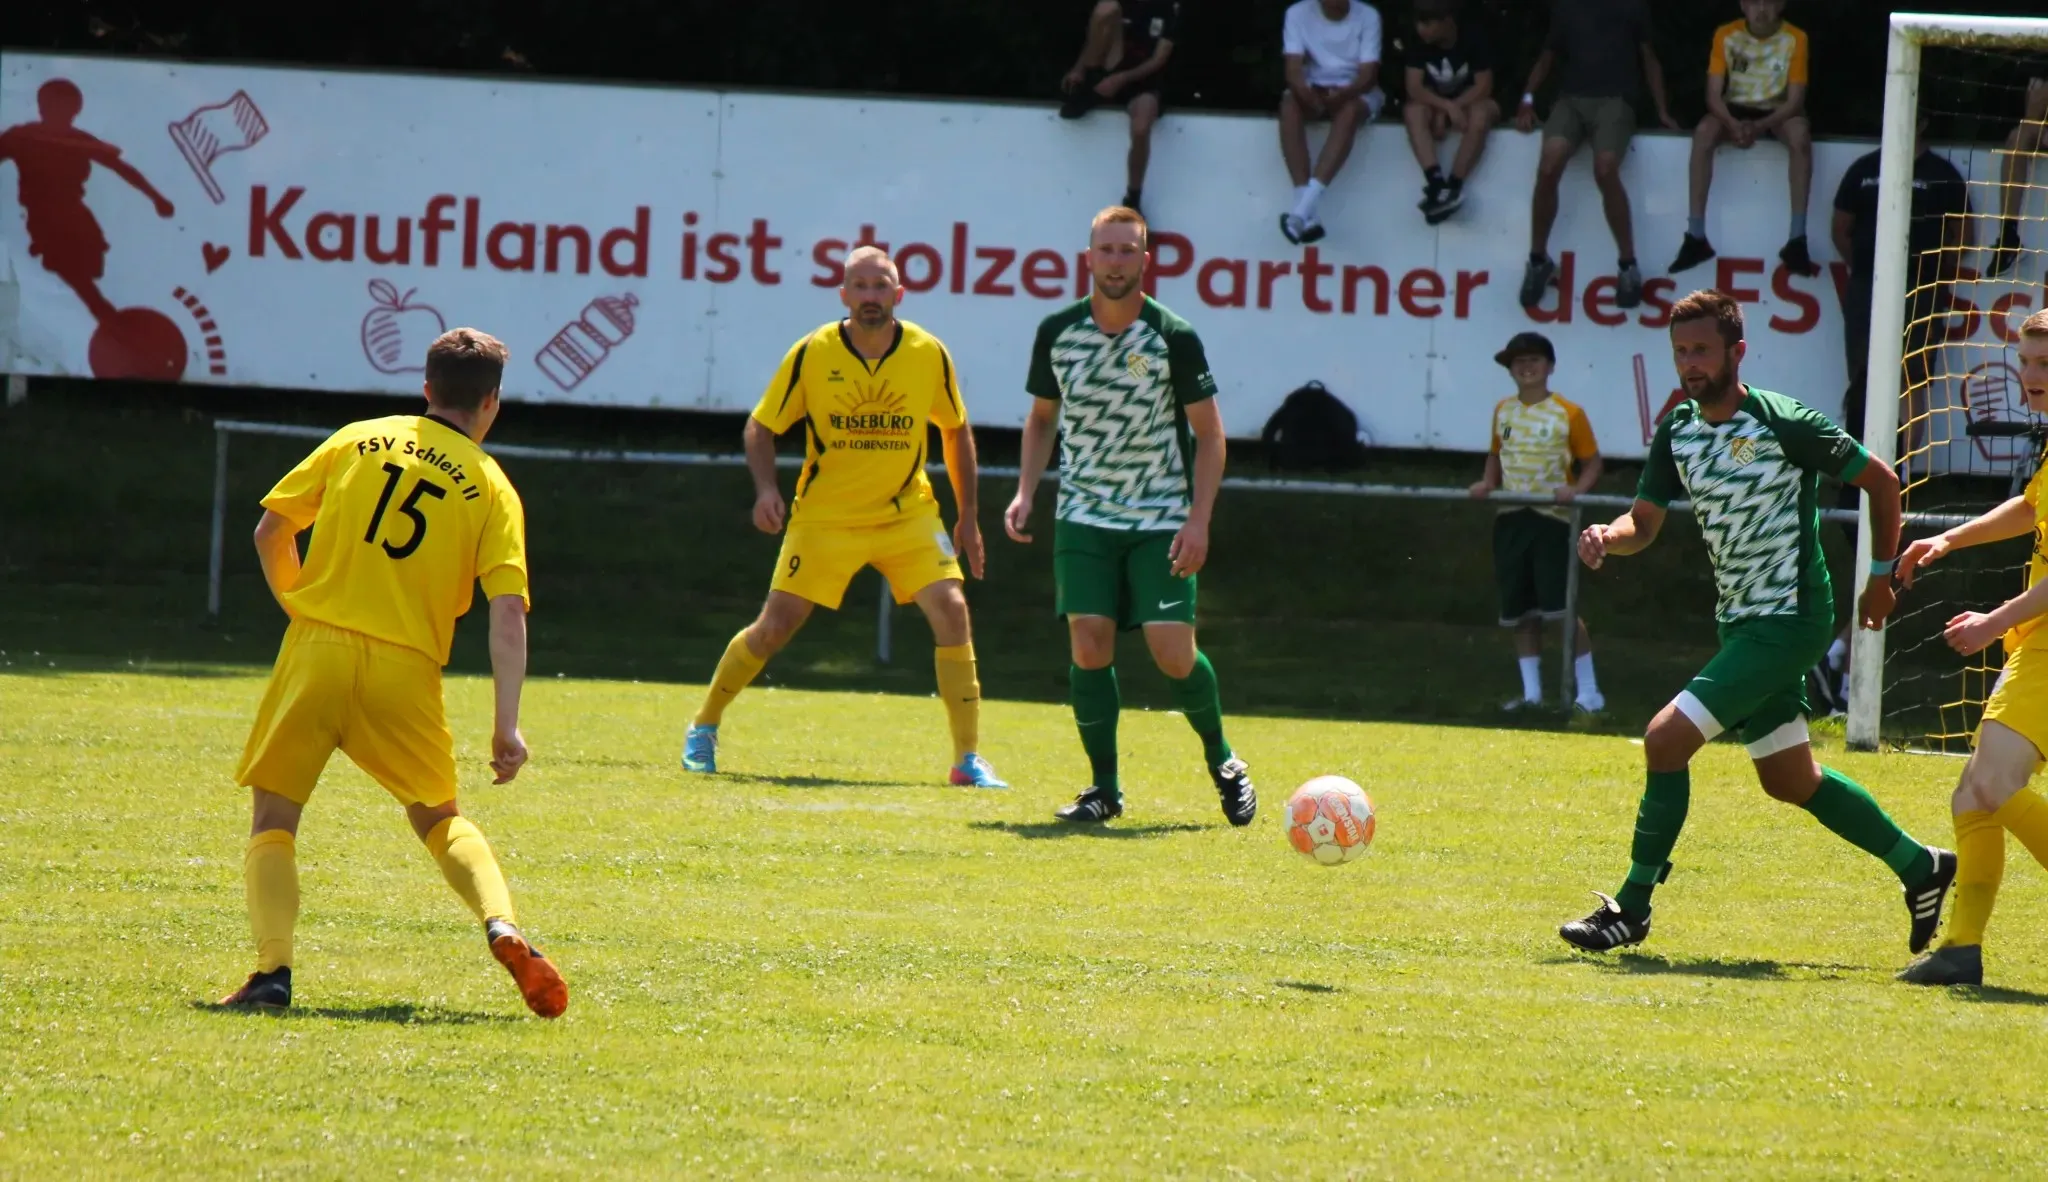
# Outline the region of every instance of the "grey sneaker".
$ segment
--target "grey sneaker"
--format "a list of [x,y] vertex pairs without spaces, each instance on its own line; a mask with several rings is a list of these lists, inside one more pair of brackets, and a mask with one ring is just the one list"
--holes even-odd
[[1557,273],[1557,263],[1546,255],[1540,258],[1531,258],[1527,265],[1519,294],[1519,301],[1524,308],[1534,308],[1541,303],[1548,289],[1555,284]]
[[1632,309],[1641,305],[1643,296],[1644,279],[1639,265],[1632,263],[1619,270],[1615,300],[1616,307],[1622,309]]
[[1981,945],[1943,945],[1924,955],[1896,975],[1898,981],[1923,985],[1982,985]]

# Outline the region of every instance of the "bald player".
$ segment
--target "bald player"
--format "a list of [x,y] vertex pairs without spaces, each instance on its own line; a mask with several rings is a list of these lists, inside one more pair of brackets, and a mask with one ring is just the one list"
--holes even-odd
[[[882,571],[898,603],[917,603],[934,631],[936,681],[947,712],[952,736],[952,785],[1006,789],[978,748],[980,691],[960,559],[977,579],[984,573],[984,547],[977,520],[977,462],[955,365],[939,338],[894,314],[903,292],[898,270],[886,251],[867,245],[849,255],[840,294],[848,315],[807,334],[789,350],[744,428],[747,463],[757,490],[752,519],[760,531],[785,537],[759,618],[730,641],[686,737],[682,765],[688,772],[715,772],[718,731],[727,707],[820,606],[836,611],[852,578],[867,565]],[[949,535],[925,469],[929,424],[938,426],[959,516]],[[775,437],[803,424],[807,455],[791,506],[785,506],[775,471]]]

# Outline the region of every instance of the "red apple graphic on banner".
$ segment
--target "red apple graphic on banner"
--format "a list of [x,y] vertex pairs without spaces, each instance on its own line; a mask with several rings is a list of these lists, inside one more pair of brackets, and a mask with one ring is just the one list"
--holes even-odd
[[362,319],[361,344],[366,357],[374,368],[383,373],[422,372],[428,347],[446,329],[441,313],[429,305],[408,303],[416,289],[400,293],[389,281],[374,279],[367,286],[377,305]]

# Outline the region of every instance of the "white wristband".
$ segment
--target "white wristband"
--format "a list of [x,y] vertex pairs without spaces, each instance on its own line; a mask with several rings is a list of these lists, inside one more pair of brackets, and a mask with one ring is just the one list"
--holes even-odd
[[1535,96],[1531,93],[1525,92],[1522,98],[1521,106],[1533,106],[1535,102]]

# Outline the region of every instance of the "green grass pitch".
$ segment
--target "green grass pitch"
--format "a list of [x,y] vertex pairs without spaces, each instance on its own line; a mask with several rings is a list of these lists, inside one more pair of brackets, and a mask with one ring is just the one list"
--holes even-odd
[[[1128,711],[1123,728],[1129,812],[1102,833],[1056,830],[1049,816],[1083,775],[1069,716],[1055,705],[990,702],[986,749],[1017,788],[1007,793],[940,788],[946,753],[938,702],[913,695],[751,691],[729,715],[719,778],[684,778],[674,760],[693,687],[546,678],[529,687],[526,727],[536,758],[513,786],[491,788],[483,761],[488,682],[450,678],[467,808],[499,850],[527,928],[569,975],[573,1003],[560,1022],[533,1020],[389,799],[342,758],[331,765],[302,831],[296,1010],[273,1018],[208,1010],[250,967],[239,865],[248,807],[229,779],[262,678],[247,667],[74,671],[14,652],[0,685],[0,1175],[936,1177],[2019,1176],[2048,1161],[2048,891],[2017,846],[1992,938],[1994,989],[1921,992],[1889,980],[1905,958],[1903,906],[1885,869],[1755,789],[1738,747],[1716,743],[1697,762],[1692,820],[1644,950],[1603,960],[1569,954],[1553,930],[1621,874],[1639,782],[1640,749],[1622,737],[1258,718],[1232,724],[1265,803],[1249,830],[1227,828],[1179,717]],[[1278,807],[1294,784],[1323,771],[1350,775],[1371,791],[1382,819],[1372,855],[1349,868],[1318,868],[1286,848]],[[1942,838],[1953,761],[1835,753],[1923,838]]]

